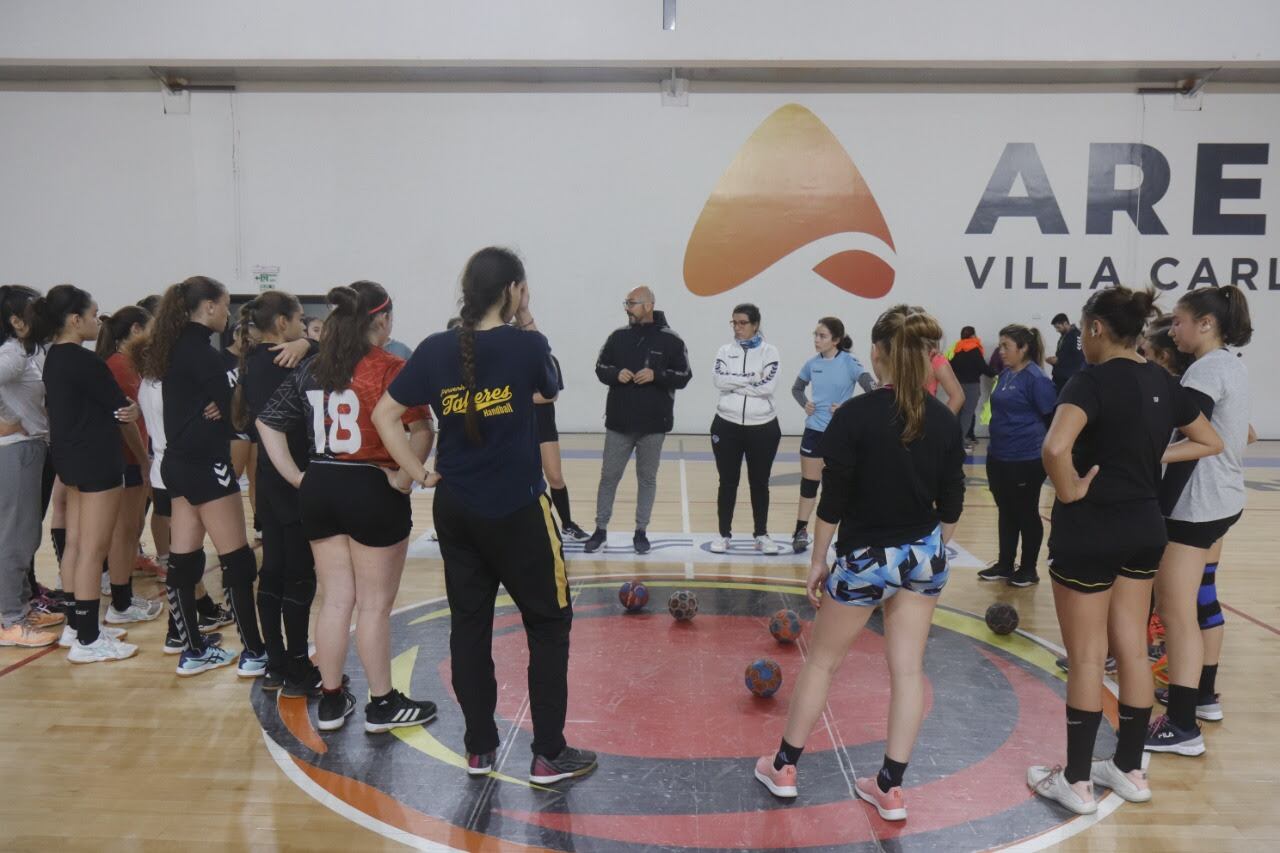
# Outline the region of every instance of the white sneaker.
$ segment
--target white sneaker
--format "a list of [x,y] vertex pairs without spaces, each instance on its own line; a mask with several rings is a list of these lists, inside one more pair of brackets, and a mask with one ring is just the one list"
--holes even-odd
[[113,606],[109,606],[105,615],[105,622],[115,624],[151,621],[157,618],[161,613],[163,608],[160,602],[134,596],[130,606],[124,611],[119,611]]
[[729,547],[729,538],[718,537],[713,539],[712,539],[709,545],[709,550],[713,553],[721,554],[726,553]]
[[1092,764],[1091,780],[1094,785],[1108,788],[1128,802],[1139,803],[1149,802],[1152,798],[1152,793],[1148,783],[1146,770],[1139,769],[1128,773],[1120,771],[1112,759],[1095,759]]
[[767,535],[755,536],[755,547],[757,551],[767,555],[777,555],[780,551],[780,546]]
[[104,634],[101,634],[95,642],[86,646],[77,642],[73,645],[68,653],[67,658],[70,662],[78,664],[127,659],[137,653],[138,646],[117,641]]
[[[72,648],[77,640],[77,632],[71,627],[69,623],[64,623],[62,634],[59,640],[58,645],[62,648]],[[99,624],[99,633],[114,640],[123,640],[127,635],[127,631],[123,629],[110,627],[104,624]]]
[[1036,794],[1056,802],[1076,814],[1094,814],[1097,810],[1097,804],[1092,795],[1092,783],[1086,783],[1089,794],[1086,798],[1077,793],[1073,785],[1066,781],[1062,767],[1032,766],[1027,770],[1027,785]]

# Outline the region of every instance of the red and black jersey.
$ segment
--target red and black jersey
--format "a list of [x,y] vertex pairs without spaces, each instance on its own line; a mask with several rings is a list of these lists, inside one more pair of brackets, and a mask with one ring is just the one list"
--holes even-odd
[[[381,466],[394,467],[394,463],[381,441],[372,421],[372,412],[385,391],[404,366],[405,361],[374,346],[356,366],[350,385],[345,389],[329,392],[323,390],[314,376],[315,358],[308,359],[283,381],[257,418],[265,425],[284,433],[300,423],[307,425],[311,435],[310,453],[313,459],[366,463]],[[430,420],[430,412],[424,405],[407,410],[401,419],[406,426],[421,420]]]
[[[132,401],[138,402],[141,379],[130,359],[123,352],[117,352],[106,358],[106,363],[122,392]],[[128,446],[122,439],[122,444],[126,465],[142,465],[149,460],[136,460]],[[145,420],[140,419],[136,422],[140,431],[143,447],[148,447],[148,435]]]

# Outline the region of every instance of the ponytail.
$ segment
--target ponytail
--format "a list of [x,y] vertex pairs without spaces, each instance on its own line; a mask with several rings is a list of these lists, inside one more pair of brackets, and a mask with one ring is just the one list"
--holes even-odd
[[1019,348],[1025,348],[1027,361],[1043,367],[1044,359],[1044,348],[1043,339],[1038,329],[1019,324],[1011,324],[1002,328],[999,332],[999,336],[1008,338]]
[[1182,296],[1176,304],[1190,311],[1197,320],[1210,315],[1215,319],[1222,342],[1231,346],[1244,346],[1250,342],[1253,332],[1247,300],[1243,291],[1233,285],[1205,288],[1191,291]]
[[219,301],[227,292],[225,286],[214,279],[202,276],[194,276],[167,288],[161,299],[152,330],[150,346],[146,348],[146,363],[137,365],[141,375],[160,380],[168,371],[174,346],[197,308],[205,301]]
[[820,318],[818,323],[827,329],[830,335],[835,342],[836,349],[841,352],[849,352],[852,348],[852,340],[845,332],[844,324],[837,318],[828,316]]
[[942,334],[942,329],[936,320],[925,312],[909,309],[905,312],[891,309],[880,316],[872,330],[872,345],[881,347],[887,356],[891,373],[897,413],[903,422],[902,442],[905,446],[920,438],[924,431],[926,396],[925,385],[932,371],[930,356]]
[[29,330],[24,342],[25,350],[31,354],[40,346],[50,343],[65,327],[68,317],[83,314],[89,310],[93,301],[89,293],[69,284],[54,286],[46,296],[36,298],[27,305],[25,321]]
[[479,427],[479,415],[473,400],[477,382],[477,370],[475,340],[476,327],[492,307],[501,300],[504,318],[510,308],[508,286],[526,281],[523,264],[514,252],[503,248],[489,247],[477,252],[469,259],[462,273],[458,333],[460,365],[464,388],[464,422],[467,441],[474,446],[483,445],[483,436]]
[[319,351],[315,359],[314,375],[324,392],[332,392],[349,387],[357,365],[370,350],[369,332],[375,317],[391,311],[391,301],[385,289],[379,284],[369,281],[358,281],[348,286],[334,287],[325,297],[333,309],[324,322],[319,343]]
[[[241,335],[238,371],[240,379],[235,388],[232,403],[232,424],[241,432],[247,432],[251,419],[244,396],[245,379],[248,373],[249,355],[260,343],[262,334],[274,332],[276,319],[280,317],[291,318],[302,310],[299,300],[290,293],[274,290],[259,295],[241,307],[237,327],[237,336]],[[251,333],[257,329],[257,338]]]
[[145,327],[152,317],[144,308],[134,305],[121,308],[113,314],[100,316],[100,327],[96,345],[96,355],[105,361],[118,351],[127,339],[134,325]]
[[28,306],[34,301],[40,298],[39,292],[31,288],[20,285],[6,285],[0,287],[0,345],[19,336],[11,321],[11,317],[25,318]]

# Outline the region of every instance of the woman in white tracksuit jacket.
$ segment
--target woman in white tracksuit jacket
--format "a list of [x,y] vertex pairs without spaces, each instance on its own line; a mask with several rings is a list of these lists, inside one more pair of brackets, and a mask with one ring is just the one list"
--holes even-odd
[[778,349],[764,340],[759,332],[760,312],[754,304],[741,304],[734,308],[731,320],[735,339],[718,350],[713,372],[713,382],[720,394],[716,415],[711,426],[711,443],[719,475],[718,504],[719,537],[710,544],[710,551],[723,554],[728,549],[742,461],[745,455],[753,516],[755,548],[762,553],[777,554],[780,547],[768,537],[769,478],[781,435],[773,399],[780,363]]

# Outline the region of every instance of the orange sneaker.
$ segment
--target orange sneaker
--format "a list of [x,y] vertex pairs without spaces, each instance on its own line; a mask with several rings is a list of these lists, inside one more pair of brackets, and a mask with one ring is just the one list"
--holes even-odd
[[869,777],[855,780],[855,789],[859,798],[871,804],[875,807],[881,818],[887,821],[901,821],[906,819],[907,815],[902,788],[898,787],[891,788],[888,792],[882,792],[875,777]]
[[139,554],[135,563],[135,572],[156,576],[157,578],[164,579],[166,570],[157,563],[156,560],[145,554]]
[[53,645],[59,638],[59,632],[51,630],[39,629],[30,624],[30,620],[25,619],[7,628],[0,629],[0,646],[15,646],[29,648],[36,648]]
[[28,612],[24,620],[31,627],[36,630],[49,630],[62,625],[66,620],[65,615],[61,613],[46,612],[33,609]]
[[799,794],[796,786],[797,776],[796,765],[786,764],[780,769],[774,769],[774,755],[759,758],[753,774],[771,793],[780,798],[794,798]]

